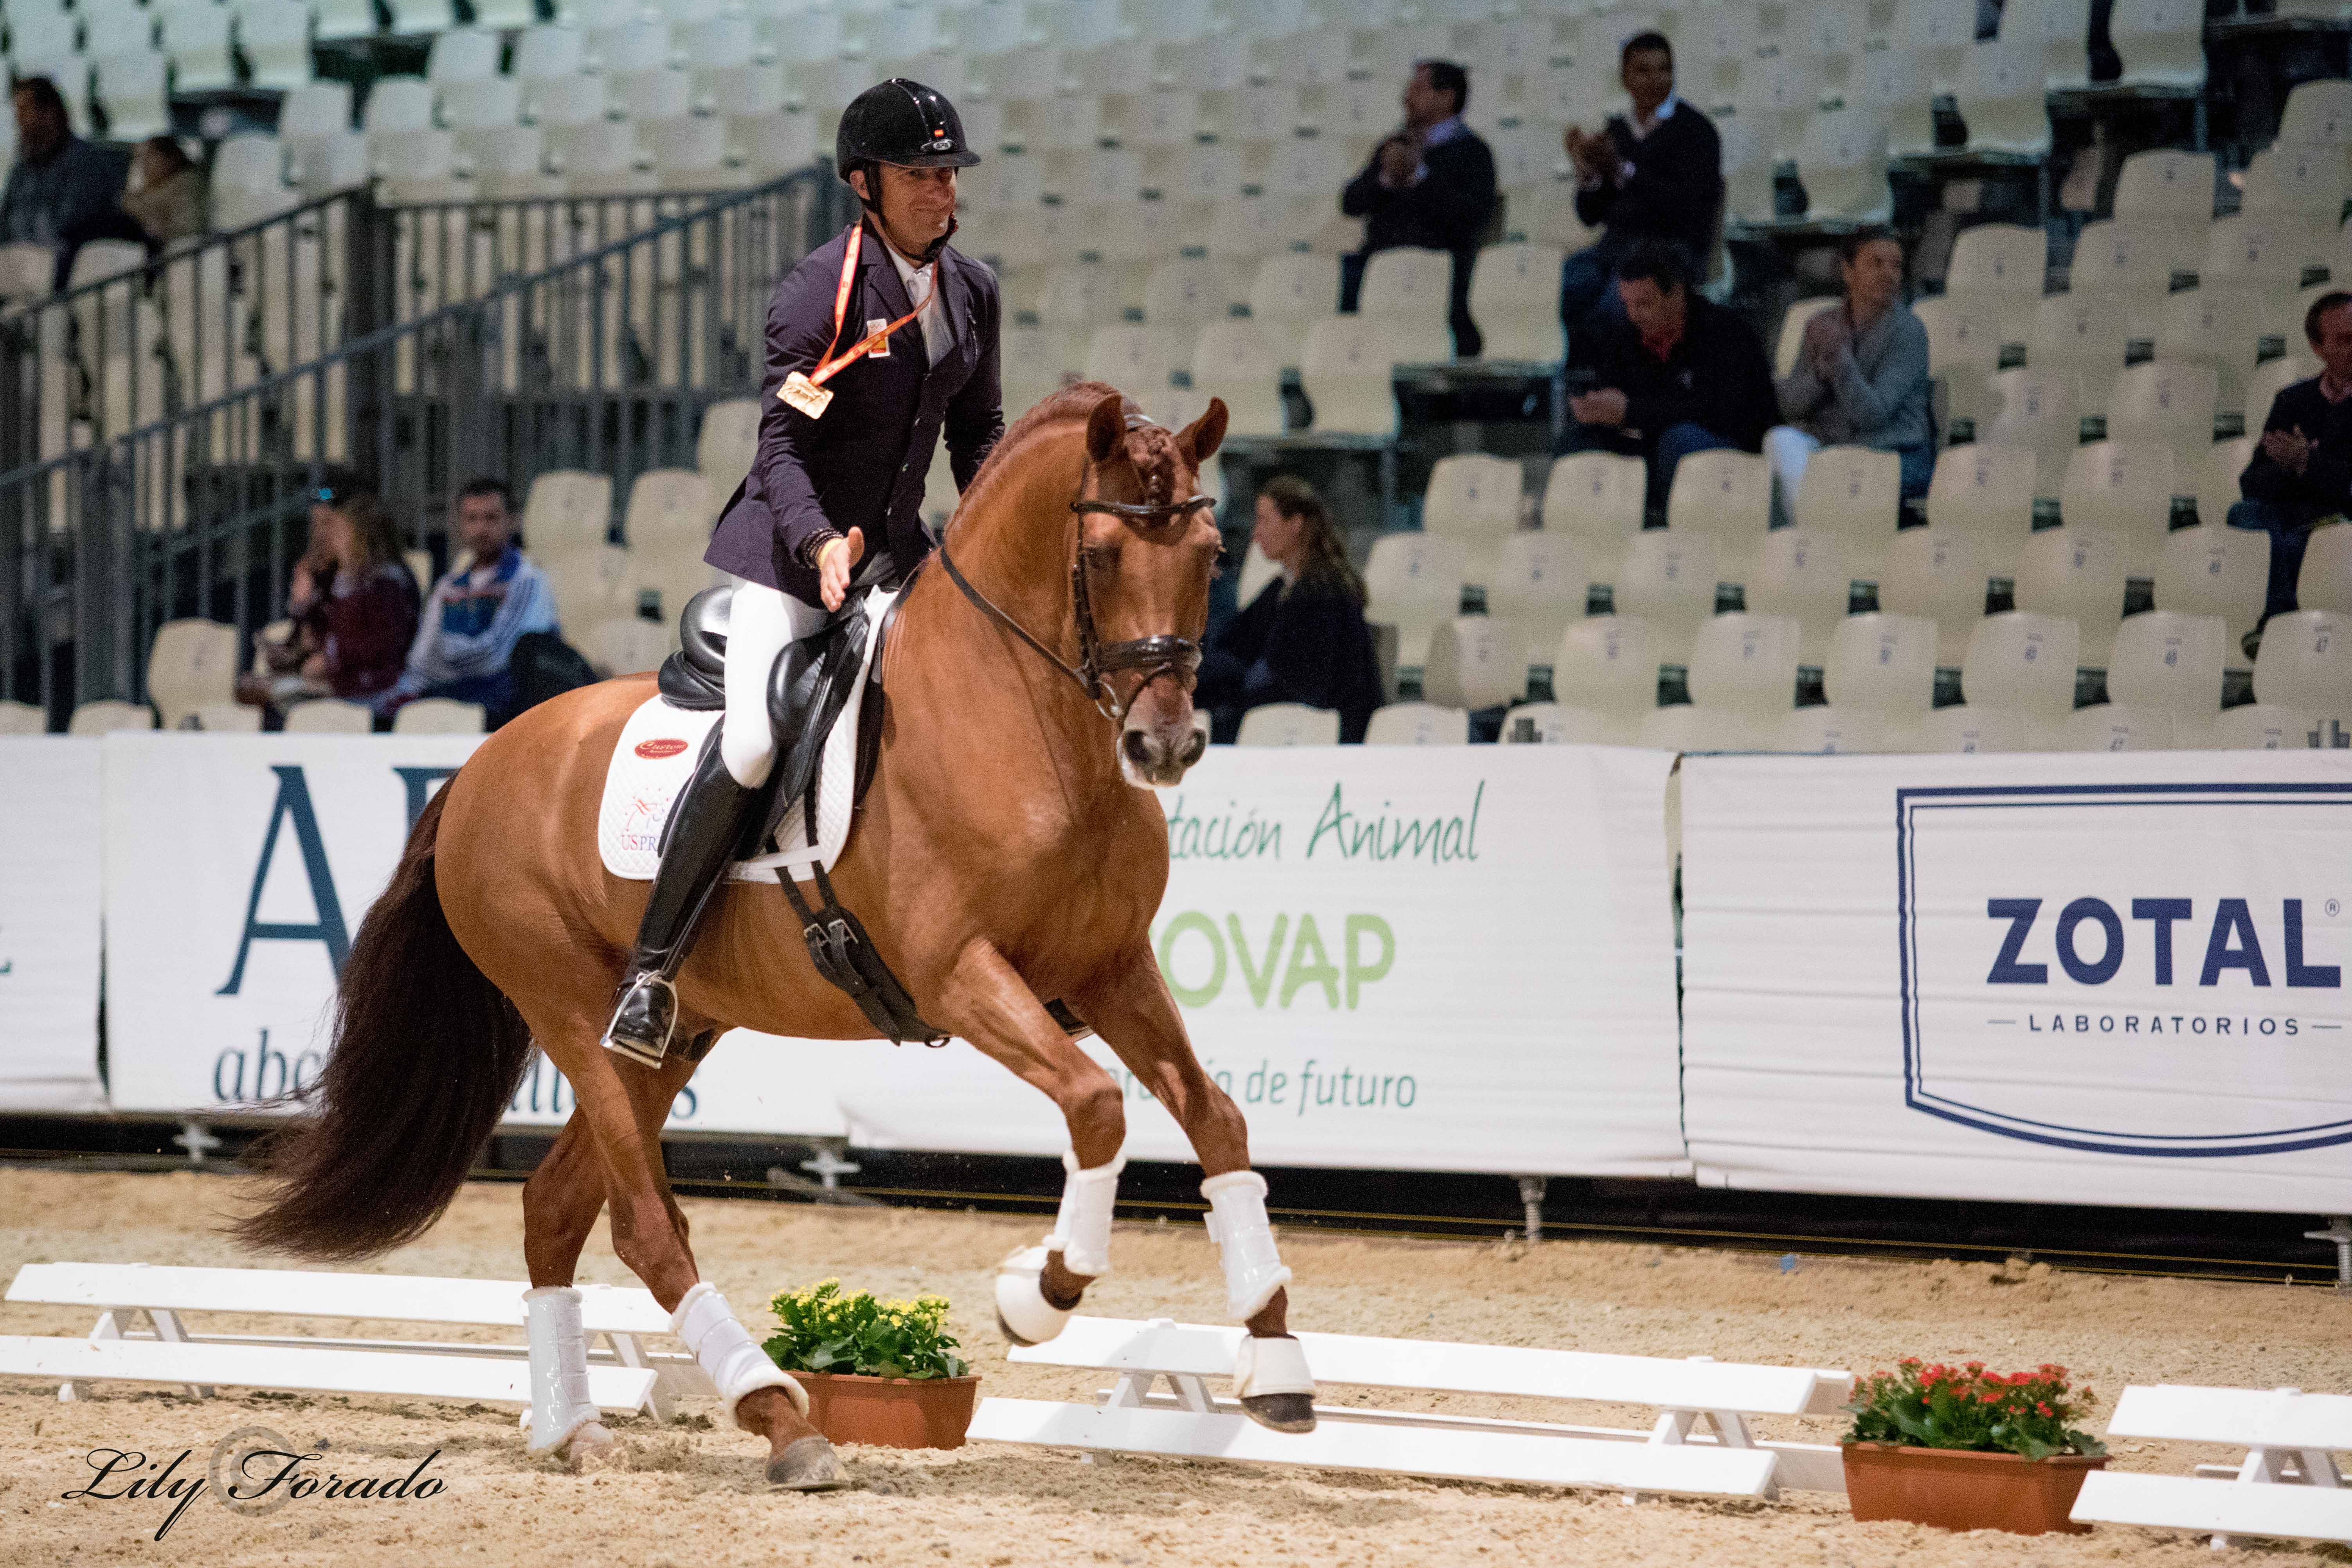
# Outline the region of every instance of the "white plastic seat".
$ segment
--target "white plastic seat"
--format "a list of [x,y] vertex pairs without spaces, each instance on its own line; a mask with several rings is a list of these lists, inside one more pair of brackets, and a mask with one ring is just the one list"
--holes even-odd
[[2253,669],[2253,688],[2258,700],[2308,713],[2322,723],[2352,724],[2352,616],[2330,610],[2304,609],[2273,615],[2266,623]]
[[320,41],[337,41],[368,37],[379,31],[379,23],[372,0],[319,0],[314,14],[314,37]]
[[1912,616],[1881,612],[1846,616],[1836,628],[1824,672],[1824,691],[1832,706],[1843,711],[1873,713],[1898,726],[1924,718],[1932,706],[1940,636],[1937,623]]
[[1443,325],[1447,320],[1453,258],[1447,251],[1398,246],[1374,253],[1366,264],[1358,305],[1360,315],[1409,323]]
[[1735,612],[1708,617],[1697,629],[1688,664],[1688,689],[1695,704],[1739,712],[1752,721],[1760,731],[1794,708],[1801,631],[1795,619],[1785,616]]
[[2118,87],[2158,86],[2202,89],[2206,81],[2207,68],[2204,38],[2205,14],[2202,0],[2115,0],[2110,23],[2110,38],[2123,64]]
[[[2078,384],[2071,370],[2042,371],[2029,365],[1999,372],[1994,387],[2000,398],[2000,409],[1989,426],[1979,426],[1979,440],[1993,446],[2028,447],[2034,455],[2033,495],[2057,497],[2066,468],[2082,438]],[[2116,435],[2112,410],[2120,399],[2123,377],[2118,378],[2118,394],[2111,399],[2110,435]]]
[[436,698],[424,698],[404,704],[394,716],[391,732],[397,734],[440,733],[480,733],[487,729],[487,710],[482,704]]
[[[2171,296],[2158,324],[2156,346],[2159,360],[2150,363],[2210,366],[2215,375],[2213,409],[2221,414],[2244,411],[2246,381],[2256,366],[2266,311],[2260,294],[2218,282]],[[2198,444],[2211,437],[2210,425]]]
[[727,130],[725,123],[714,117],[688,115],[636,121],[635,132],[639,143],[652,160],[656,181],[665,192],[705,191],[727,188],[741,183],[726,166]]
[[542,472],[532,479],[524,501],[521,531],[537,554],[580,545],[604,545],[613,521],[613,481],[608,475],[575,470],[555,469]]
[[582,35],[576,27],[562,25],[530,26],[516,38],[509,73],[527,84],[574,75],[583,69],[584,50]]
[[43,709],[37,705],[10,700],[0,699],[0,735],[39,735],[47,732],[47,717]]
[[172,59],[174,89],[182,92],[218,89],[236,85],[236,74],[230,52],[231,12],[225,6],[197,1],[168,7],[160,14],[159,46]]
[[1994,307],[2001,322],[2006,343],[2025,343],[2031,335],[2035,311],[2043,294],[2048,261],[2048,237],[2042,228],[2009,224],[1982,224],[1962,230],[1955,239],[1946,275],[1946,297],[1960,303],[1975,302]]
[[1335,745],[1340,742],[1340,716],[1336,710],[1313,708],[1304,704],[1283,702],[1261,705],[1248,710],[1243,715],[1235,742],[1244,746]]
[[2173,496],[2183,487],[2172,447],[2157,442],[2108,440],[2085,445],[2075,451],[2061,490],[2061,516],[2067,526],[2085,524],[2113,531],[2123,542],[2125,570],[2130,577],[2153,578],[2168,532]]
[[2080,636],[2072,619],[2023,611],[2011,611],[1984,617],[1975,625],[1962,667],[1962,691],[1970,709],[2011,711],[2030,727],[2055,725],[2074,710]]
[[1613,602],[1619,613],[1642,617],[1654,629],[1660,660],[1665,664],[1687,665],[1697,627],[1714,614],[1718,579],[1714,542],[1704,536],[1682,535],[1671,529],[1645,531],[1630,542],[1613,583]]
[[1953,94],[1959,87],[1974,39],[1975,19],[1973,13],[1942,0],[1896,0],[1889,52],[1914,53],[1928,68],[1930,91],[1940,94]]
[[1879,753],[1897,749],[1897,741],[1905,732],[1905,727],[1876,712],[1834,705],[1813,705],[1798,708],[1780,719],[1762,739],[1762,749],[1781,753],[1837,755]]
[[2014,752],[2028,750],[2028,726],[2022,715],[2000,709],[1955,705],[1935,710],[1911,725],[1902,738],[1902,749],[1909,752],[1957,754]]
[[290,733],[370,733],[373,728],[373,713],[365,704],[330,698],[319,698],[295,702],[285,710],[284,731]]
[[2297,82],[2289,91],[2281,113],[2277,135],[2279,144],[2299,147],[2352,148],[2352,80],[2331,79]]
[[1740,710],[1685,702],[1657,709],[1642,718],[1635,733],[1636,743],[1648,748],[1683,752],[1743,752],[1765,749],[1769,744],[1774,726],[1759,723],[1753,715]]
[[2267,533],[2228,527],[2218,521],[2206,521],[2197,527],[2174,531],[2166,540],[2154,581],[2155,606],[2199,616],[2220,616],[2226,628],[2225,662],[2242,668],[2241,641],[2259,621],[2266,600],[2271,542]]
[[456,17],[451,0],[384,0],[391,16],[390,30],[394,36],[408,37],[445,32],[456,26]]
[[548,135],[551,156],[564,176],[567,193],[575,195],[613,195],[650,188],[651,181],[637,170],[639,153],[634,123],[626,121],[596,120],[584,123],[551,127]]
[[2229,510],[2242,498],[2241,477],[2250,463],[2259,438],[2249,436],[2214,442],[2198,460],[2194,479],[2199,522],[2218,526],[2225,522]]
[[1308,334],[1314,323],[1336,314],[1339,268],[1336,258],[1300,253],[1269,256],[1259,267],[1248,291],[1250,319],[1257,324],[1282,367],[1301,364]]
[[435,203],[459,200],[462,196],[456,175],[454,135],[446,130],[429,129],[371,134],[369,141],[371,161],[383,183],[383,199],[393,205]]
[[1961,80],[1955,91],[1955,106],[1967,125],[1969,151],[2031,155],[2047,153],[2051,145],[2051,129],[2045,105],[2045,68],[2043,43],[2038,38],[2018,40],[2000,37],[1971,45]]
[[67,731],[69,735],[81,736],[100,735],[122,731],[145,731],[156,728],[156,715],[147,705],[112,700],[98,700],[80,703],[70,716]]
[[2022,42],[2039,38],[2044,50],[2044,87],[2049,91],[2078,90],[2090,85],[2087,43],[2090,27],[2090,0],[2021,0],[2013,7],[2004,7],[2000,15],[2000,36]]
[[1854,578],[1850,542],[1842,536],[1792,527],[1768,534],[1746,589],[1745,603],[1752,612],[1789,617],[1800,627],[1800,663],[1815,668],[1823,665],[1836,627],[1847,615]]
[[2249,703],[2222,710],[2201,739],[2206,749],[2284,751],[2311,749],[2316,742],[2316,722],[2308,715],[2273,703]]
[[1892,215],[1892,198],[1887,169],[1890,127],[1888,118],[1876,110],[1858,105],[1809,115],[1795,156],[1799,176],[1808,198],[1807,218],[1816,221],[1834,220],[1877,223]]
[[2077,658],[2084,668],[2105,668],[2115,630],[2122,616],[2126,563],[2126,541],[2115,529],[2072,524],[2035,534],[2022,554],[2016,577],[2015,600],[2019,609],[2073,619],[2078,626]]
[[525,116],[551,132],[602,122],[608,115],[610,88],[603,77],[583,73],[525,81]]
[[2170,715],[2158,710],[2103,702],[2074,710],[2057,723],[2042,729],[2040,749],[2074,752],[2114,752],[2170,750],[2175,744],[2175,721]]
[[1920,300],[1913,308],[1927,336],[1930,375],[1940,389],[1940,414],[1945,422],[1969,421],[1979,439],[2001,405],[1994,386],[2002,353],[2004,332],[2000,301],[1979,297],[1956,300],[1948,295]]
[[370,89],[362,109],[362,128],[371,137],[430,129],[434,123],[435,93],[432,85],[419,76],[387,76],[377,79]]
[[1488,613],[1509,623],[1528,653],[1548,658],[1569,626],[1585,616],[1591,574],[1581,548],[1571,535],[1542,531],[1518,531],[1504,537],[1495,553],[1494,565],[1486,581]]
[[690,468],[652,469],[639,474],[631,485],[624,518],[624,537],[632,553],[658,550],[676,544],[704,545],[716,513],[709,485],[699,472]]
[[2107,437],[2119,440],[2150,440],[2169,445],[2177,450],[2202,451],[2212,442],[2219,378],[2214,365],[2158,360],[2130,366],[2118,377],[2108,414]]
[[1884,116],[1888,127],[1887,155],[1895,159],[1932,154],[1937,147],[1933,99],[1935,94],[1928,85],[1934,68],[1920,53],[1901,47],[1869,50],[1855,60],[1850,100]]
[[1484,340],[1480,357],[1486,360],[1549,363],[1561,360],[1566,346],[1559,313],[1559,279],[1565,253],[1556,246],[1517,241],[1481,248],[1472,271],[1468,305]]
[[[1717,579],[1728,583],[1744,583],[1754,569],[1758,552],[1770,525],[1773,475],[1769,458],[1733,448],[1691,452],[1678,463],[1668,496],[1666,512],[1669,530],[1678,535],[1704,537],[1713,542]],[[1816,462],[1838,448],[1817,454]]]
[[95,100],[105,111],[110,140],[135,141],[167,133],[171,127],[167,89],[167,60],[156,51],[142,49],[132,52],[110,53],[97,59],[94,72]]
[[2038,303],[2027,349],[2028,363],[2038,368],[2071,370],[2076,377],[2082,414],[2103,417],[2107,410],[2115,381],[2125,367],[2126,348],[2135,326],[2132,303],[2117,295],[2079,290],[2043,298]]
[[1834,534],[1845,541],[1849,563],[1857,579],[1874,582],[1900,521],[1901,460],[1896,454],[1857,446],[1822,447],[1809,459],[1791,508],[1796,525],[1818,534]]
[[1890,548],[1878,584],[1881,608],[1898,616],[1925,619],[1937,626],[1936,665],[1958,668],[1975,623],[1985,615],[1989,574],[1983,565],[1984,552],[1971,532],[1946,524],[1934,524],[1927,528],[1902,531]]
[[1540,509],[1540,521],[1544,531],[1565,533],[1576,541],[1584,552],[1594,582],[1610,584],[1628,545],[1643,530],[1646,502],[1646,468],[1641,458],[1597,451],[1567,455],[1554,459],[1548,475]]
[[1522,475],[1518,461],[1474,452],[1443,457],[1433,465],[1423,504],[1423,528],[1430,533],[1460,541],[1464,548],[1466,581],[1485,586],[1493,575],[1496,553],[1502,542],[1518,529]]
[[1525,695],[1528,663],[1509,623],[1490,616],[1459,616],[1440,623],[1433,631],[1423,668],[1422,690],[1426,700],[1444,706],[1475,711],[1504,705]]
[[2352,525],[2339,522],[2315,529],[2309,537],[2296,584],[2297,606],[2302,609],[2352,614]]
[[1370,745],[1439,745],[1465,744],[1468,741],[1468,714],[1465,710],[1446,708],[1425,702],[1391,703],[1376,710],[1371,715],[1363,743]]
[[2114,196],[2114,216],[2118,221],[2144,217],[2184,225],[2200,234],[2212,219],[2218,163],[2214,154],[2171,149],[2158,149],[2127,155],[2119,168]]
[[2297,144],[2282,137],[2279,142],[2254,153],[2244,171],[2241,209],[2245,215],[2279,215],[2332,233],[2347,196],[2352,196],[2352,170],[2347,170],[2344,146]]
[[605,73],[612,109],[625,118],[640,121],[685,118],[692,112],[695,85],[691,73],[660,64],[646,68]]
[[1575,743],[1612,744],[1619,739],[1617,729],[1609,717],[1594,710],[1554,702],[1519,704],[1507,710],[1499,738],[1503,743],[1569,744]]
[[1612,741],[1630,742],[1642,717],[1657,708],[1660,659],[1654,629],[1638,618],[1614,615],[1591,617],[1569,626],[1553,655],[1552,685],[1557,701],[1603,715]]
[[1221,397],[1227,405],[1230,435],[1239,437],[1280,435],[1285,427],[1285,411],[1281,396],[1279,367],[1251,321],[1226,320],[1203,328],[1193,342],[1190,362],[1192,388],[1197,395]]
[[2155,316],[2164,307],[2175,271],[2194,270],[2203,251],[2203,222],[2192,226],[2175,219],[2150,216],[2094,221],[2078,237],[2069,268],[2069,294],[2116,299],[2126,311],[2127,338],[2152,339]]
[[1143,312],[1147,325],[1176,333],[1181,341],[1189,341],[1204,327],[1227,321],[1231,305],[1242,297],[1231,266],[1202,257],[1190,257],[1160,263],[1147,276],[1144,289]]
[[236,626],[202,619],[178,619],[160,626],[151,645],[145,677],[149,700],[161,712],[163,729],[178,729],[188,714],[205,704],[234,701],[240,639]]
[[1374,544],[1365,568],[1366,619],[1397,627],[1397,662],[1401,668],[1420,668],[1425,661],[1430,639],[1436,627],[1458,614],[1464,577],[1465,552],[1458,542],[1419,532],[1397,532],[1382,535]]
[[2116,632],[2106,667],[2109,700],[2126,708],[2162,712],[2173,718],[2178,735],[2191,738],[2203,734],[2219,716],[2223,691],[2223,671],[2226,634],[2222,619],[2155,609],[2125,617]]
[[1300,366],[1301,385],[1314,410],[1312,427],[1318,433],[1394,437],[1399,414],[1393,390],[1393,369],[1398,363],[1442,361],[1451,357],[1451,336],[1443,320],[1414,322],[1393,317],[1333,316],[1315,322],[1309,331]]
[[1165,388],[1183,360],[1180,341],[1171,331],[1148,326],[1122,325],[1099,327],[1092,333],[1086,359],[1085,378],[1112,384],[1141,400]]
[[499,75],[502,44],[497,33],[479,27],[453,27],[436,35],[428,51],[425,79],[436,86],[462,80],[477,80]]

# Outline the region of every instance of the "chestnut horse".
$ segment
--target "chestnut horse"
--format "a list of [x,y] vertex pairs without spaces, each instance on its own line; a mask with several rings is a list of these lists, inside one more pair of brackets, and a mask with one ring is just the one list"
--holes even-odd
[[[1225,430],[1222,402],[1179,434],[1148,423],[1113,388],[1086,383],[1047,399],[1013,426],[963,495],[947,542],[970,593],[936,568],[913,579],[885,648],[880,760],[833,881],[928,1019],[955,1033],[1049,1096],[1066,1118],[1072,1184],[1050,1249],[999,1278],[1000,1312],[1047,1338],[1102,1268],[1124,1123],[1119,1086],[1067,1036],[1045,1002],[1064,999],[1179,1121],[1210,1181],[1234,1309],[1265,1362],[1296,1346],[1241,1112],[1200,1066],[1147,936],[1170,870],[1165,817],[1149,784],[1174,782],[1198,756],[1188,665],[1161,663],[1113,677],[1100,704],[1044,655],[1082,663],[1080,572],[1101,638],[1185,647],[1202,634],[1219,537],[1196,481]],[[707,1298],[665,1171],[658,1133],[696,1065],[675,1054],[656,1070],[600,1048],[600,1035],[649,889],[607,873],[596,849],[599,799],[618,732],[655,686],[642,674],[579,689],[533,709],[489,737],[421,814],[390,886],[366,916],[343,973],[324,1075],[268,1157],[268,1205],[237,1226],[252,1244],[325,1259],[366,1257],[417,1237],[445,1210],[509,1100],[535,1043],[572,1083],[577,1107],[524,1189],[525,1250],[533,1296],[568,1286],[599,1210],[609,1208],[614,1249],[677,1320],[742,1427],[768,1437],[772,1484],[814,1489],[845,1479],[829,1447],[804,1417],[801,1391],[754,1353],[720,1303],[699,1318],[688,1290]],[[680,1041],[714,1027],[834,1041],[877,1037],[854,1001],[819,978],[781,887],[736,882],[713,900],[678,982]],[[1297,1375],[1283,1392],[1246,1401],[1255,1417],[1287,1431],[1313,1422]],[[613,1440],[589,1407],[563,1423],[572,1458]],[[1256,1232],[1223,1212],[1234,1184],[1254,1184]],[[543,1369],[534,1318],[533,1384],[562,1369]],[[1255,1251],[1256,1273],[1235,1284],[1241,1255]]]

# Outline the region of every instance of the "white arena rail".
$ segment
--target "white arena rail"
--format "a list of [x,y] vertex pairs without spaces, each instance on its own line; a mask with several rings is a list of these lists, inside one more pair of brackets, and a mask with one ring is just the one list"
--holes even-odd
[[2305,1394],[2290,1387],[2271,1391],[2176,1385],[2126,1387],[2108,1425],[2108,1436],[2239,1445],[2248,1451],[2238,1465],[2199,1465],[2194,1476],[2095,1471],[2088,1474],[2071,1516],[2076,1521],[2214,1532],[2213,1546],[2226,1546],[2238,1535],[2352,1543],[2352,1489],[2346,1489],[2333,1454],[2352,1449],[2352,1396]]
[[[1305,1332],[1298,1335],[1318,1385],[1651,1405],[1661,1413],[1647,1431],[1353,1406],[1318,1405],[1318,1427],[1310,1435],[1280,1435],[1241,1415],[1237,1401],[1211,1394],[1205,1379],[1230,1377],[1242,1329],[1075,1316],[1053,1342],[1009,1352],[1012,1362],[1099,1369],[1118,1374],[1097,1405],[1005,1398],[982,1399],[969,1434],[971,1438],[1118,1453],[1137,1453],[1681,1495],[1772,1497],[1779,1488],[1843,1491],[1842,1458],[1835,1446],[1757,1441],[1747,1428],[1750,1415],[1836,1413],[1850,1396],[1853,1378],[1845,1372]],[[1152,1392],[1164,1376],[1172,1393]],[[1713,1434],[1694,1430],[1704,1417]]]
[[[105,1381],[177,1383],[205,1397],[217,1386],[404,1396],[530,1405],[530,1394],[526,1343],[360,1340],[314,1335],[201,1332],[183,1314],[211,1313],[460,1324],[522,1330],[524,1282],[392,1275],[60,1262],[24,1265],[5,1294],[7,1301],[89,1307],[99,1314],[88,1338],[0,1335],[0,1373],[58,1379],[60,1399],[73,1399],[77,1383]],[[667,1415],[674,1397],[716,1393],[692,1358],[677,1350],[649,1351],[646,1340],[670,1334],[669,1317],[645,1289],[582,1285],[583,1329],[607,1347],[591,1352],[590,1394],[603,1409]]]

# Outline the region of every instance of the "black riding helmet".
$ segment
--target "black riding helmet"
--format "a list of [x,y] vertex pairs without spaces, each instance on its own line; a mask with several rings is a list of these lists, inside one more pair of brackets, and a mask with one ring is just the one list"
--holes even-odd
[[[852,171],[879,163],[911,168],[969,167],[982,161],[968,146],[959,117],[951,103],[936,89],[908,79],[893,78],[865,89],[843,112],[836,134],[835,171],[845,183]],[[928,265],[942,250],[957,226],[951,216],[948,231],[936,239],[919,260]],[[862,205],[880,215],[875,199],[861,196]],[[878,194],[878,174],[869,173],[869,186]]]

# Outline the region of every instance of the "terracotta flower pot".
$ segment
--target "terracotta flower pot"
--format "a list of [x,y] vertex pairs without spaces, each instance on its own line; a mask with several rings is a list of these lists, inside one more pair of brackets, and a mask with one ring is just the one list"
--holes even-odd
[[809,1421],[835,1443],[856,1443],[908,1448],[953,1448],[961,1447],[975,1407],[978,1374],[951,1378],[904,1379],[856,1374],[793,1373],[810,1396]]
[[1958,1531],[1994,1529],[2020,1534],[2088,1532],[2089,1525],[2072,1522],[2070,1512],[2088,1470],[2104,1468],[2107,1458],[2063,1455],[2033,1461],[2013,1454],[1930,1448],[1877,1443],[1846,1443],[1843,1448],[1843,1468],[1853,1514],[1857,1521],[1899,1520]]

